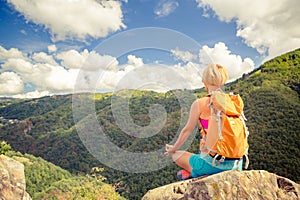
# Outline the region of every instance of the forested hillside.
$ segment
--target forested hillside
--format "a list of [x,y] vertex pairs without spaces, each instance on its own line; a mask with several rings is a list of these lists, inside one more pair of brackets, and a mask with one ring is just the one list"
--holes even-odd
[[0,154],[4,154],[24,164],[25,168],[26,190],[29,193],[33,200],[70,199],[103,199],[99,197],[105,197],[105,199],[117,199],[122,200],[123,198],[119,194],[115,192],[114,188],[110,185],[103,183],[104,178],[101,174],[103,170],[102,168],[94,168],[87,174],[75,175],[39,157],[28,154],[12,151],[10,145],[5,142],[0,142]]
[[300,162],[300,98],[300,51],[299,49],[273,59],[265,63],[258,69],[238,80],[234,83],[227,86],[232,90],[240,91],[239,92],[245,100],[245,113],[248,119],[247,123],[250,129],[251,136],[249,139],[250,145],[251,169],[265,169],[290,178],[295,181],[300,181],[300,173],[298,169]]
[[[107,179],[107,183],[117,184],[119,193],[129,199],[139,199],[147,190],[176,181],[176,175],[178,168],[173,164],[161,170],[144,174],[132,174],[118,171],[104,166],[89,153],[78,137],[72,115],[72,95],[54,96],[30,100],[12,100],[0,101],[0,140],[6,140],[17,152],[28,153],[41,157],[73,173],[88,173],[92,167],[105,167],[103,174]],[[250,159],[250,169],[264,169],[298,182],[300,181],[300,173],[298,169],[300,165],[300,62],[300,49],[299,49],[268,61],[254,71],[231,83],[227,84],[225,88],[227,92],[239,93],[245,101],[245,114],[248,119],[247,124],[250,130],[250,135],[249,139],[250,147],[249,155]],[[167,93],[158,93],[147,91],[136,91],[130,97],[129,106],[131,116],[136,124],[143,126],[150,124],[149,107],[154,104],[161,104],[167,112],[167,119],[164,127],[159,133],[148,140],[127,135],[116,125],[111,110],[111,99],[115,98],[116,94],[97,94],[94,99],[97,112],[97,118],[104,127],[106,133],[115,144],[124,149],[132,151],[148,151],[165,145],[174,137],[179,127],[179,121],[182,110],[176,96],[176,91],[171,91]],[[199,134],[189,150],[198,153]],[[204,89],[192,91],[198,97],[204,94]],[[129,98],[128,96],[124,95],[117,98]]]

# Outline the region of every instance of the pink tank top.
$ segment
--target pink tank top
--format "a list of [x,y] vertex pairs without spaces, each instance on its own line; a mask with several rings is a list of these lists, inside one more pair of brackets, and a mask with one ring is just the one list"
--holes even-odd
[[207,97],[203,97],[199,99],[198,98],[198,102],[200,113],[199,118],[200,118],[199,122],[201,123],[201,127],[204,128],[201,130],[201,134],[202,138],[200,141],[200,151],[205,151],[205,149],[203,149],[204,143],[205,145],[206,131],[208,128],[209,119],[211,114],[211,109],[209,108],[210,98],[211,97],[205,96]]
[[198,103],[200,111],[200,121],[203,128],[207,129],[208,127],[208,121],[211,114],[211,111],[209,107],[210,99],[210,97],[205,96],[207,97],[203,97],[199,99],[198,98]]

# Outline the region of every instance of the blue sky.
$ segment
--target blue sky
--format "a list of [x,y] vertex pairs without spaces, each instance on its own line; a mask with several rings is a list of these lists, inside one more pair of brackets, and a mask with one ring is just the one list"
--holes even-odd
[[[231,81],[252,70],[263,62],[300,46],[299,9],[300,4],[298,0],[266,0],[262,2],[257,0],[247,0],[243,1],[233,0],[184,0],[180,1],[172,0],[160,0],[156,1],[146,0],[111,1],[79,0],[62,1],[58,0],[0,0],[0,96],[9,96],[21,98],[29,98],[47,95],[72,93],[76,85],[84,85],[84,90],[113,91],[117,88],[146,89],[152,89],[158,91],[173,89],[170,85],[159,87],[157,85],[167,84],[162,82],[150,83],[150,78],[141,73],[141,68],[152,68],[157,70],[157,80],[172,80],[167,74],[160,73],[159,68],[153,66],[167,67],[182,76],[191,88],[202,87],[200,71],[210,62],[217,62],[227,67]],[[109,44],[119,37],[123,37],[126,42],[114,43],[111,49],[116,50],[127,44],[129,50],[137,42],[134,38],[154,39],[158,41],[153,49],[140,45],[138,50],[132,49],[121,56],[117,57],[109,52],[103,52],[103,43]],[[83,79],[78,78],[80,73],[94,82],[91,86]],[[143,34],[133,38],[126,37],[126,33]],[[193,49],[185,44],[193,41],[198,45]],[[164,47],[168,44],[174,44],[162,51],[158,48]],[[162,37],[165,30],[171,37]],[[142,85],[140,80],[143,76],[145,81]],[[144,32],[134,31],[143,28]],[[177,38],[182,41],[176,43]],[[122,82],[122,86],[117,85]]]

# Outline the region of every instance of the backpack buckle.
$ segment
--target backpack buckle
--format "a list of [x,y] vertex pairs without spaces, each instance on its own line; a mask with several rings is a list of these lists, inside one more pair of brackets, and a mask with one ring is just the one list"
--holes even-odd
[[215,162],[216,160],[219,155],[217,153],[213,158],[212,163],[213,168],[215,166]]
[[225,156],[222,156],[220,160],[219,159],[219,163],[222,162],[226,161],[225,160]]
[[[222,156],[218,154],[216,154],[213,158],[212,162],[212,166],[216,166],[220,165],[220,163],[224,162],[226,158],[225,156]],[[219,158],[218,160],[219,156],[221,156],[220,160]],[[217,159],[217,163],[215,165],[215,163]]]

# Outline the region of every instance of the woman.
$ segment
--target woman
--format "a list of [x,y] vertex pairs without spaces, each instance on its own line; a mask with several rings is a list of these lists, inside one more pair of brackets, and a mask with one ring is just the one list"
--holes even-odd
[[[217,166],[212,166],[213,157],[203,151],[202,147],[204,142],[202,140],[200,143],[200,154],[195,154],[185,151],[177,151],[184,143],[188,138],[196,126],[200,117],[201,126],[204,132],[208,129],[208,120],[211,115],[211,110],[209,107],[210,97],[206,96],[201,98],[194,101],[191,107],[188,122],[182,130],[175,144],[171,145],[167,144],[166,147],[166,155],[170,155],[177,165],[184,169],[178,172],[178,178],[182,179],[186,179],[192,177],[196,177],[213,174],[228,170],[237,169],[242,169],[242,161],[237,163],[236,160],[226,160]],[[227,82],[228,78],[228,74],[226,68],[220,65],[216,64],[211,64],[204,70],[202,78],[205,88],[209,94],[216,91],[222,92],[221,87]]]

